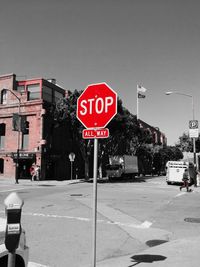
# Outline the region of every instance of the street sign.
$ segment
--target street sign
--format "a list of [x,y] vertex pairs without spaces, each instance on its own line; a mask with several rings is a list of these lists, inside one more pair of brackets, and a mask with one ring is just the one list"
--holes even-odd
[[83,137],[94,138],[94,151],[93,174],[93,235],[93,259],[92,266],[95,267],[96,265],[96,236],[97,214],[97,178],[98,156],[98,138],[105,138],[109,133],[108,129],[103,129],[117,113],[117,96],[116,92],[111,89],[106,83],[101,83],[97,84],[92,84],[88,86],[80,96],[77,101],[77,117],[82,124],[87,128],[83,133]]
[[80,96],[77,101],[77,117],[82,124],[87,128],[105,128],[112,118],[116,115],[117,111],[117,93],[110,88],[106,83],[100,83],[98,84],[92,84],[88,86]]
[[109,129],[107,128],[103,128],[105,129],[84,129],[82,133],[82,137],[85,139],[103,138],[108,138],[109,136]]
[[189,123],[189,129],[198,129],[198,120],[190,120]]
[[69,158],[71,162],[74,161],[75,157],[75,155],[72,151],[69,155]]
[[192,138],[198,138],[199,134],[198,124],[198,120],[190,120],[189,123],[189,137]]
[[199,134],[199,130],[197,129],[189,129],[189,137],[192,138],[198,138]]

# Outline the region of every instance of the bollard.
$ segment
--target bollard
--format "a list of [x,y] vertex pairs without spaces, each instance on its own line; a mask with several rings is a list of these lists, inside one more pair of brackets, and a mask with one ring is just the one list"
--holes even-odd
[[9,194],[7,198],[4,201],[7,219],[6,229],[5,236],[5,245],[9,253],[8,256],[8,263],[7,267],[15,267],[16,251],[19,245],[19,243],[21,232],[21,213],[24,202],[25,201],[21,200],[17,193],[13,192],[14,193]]

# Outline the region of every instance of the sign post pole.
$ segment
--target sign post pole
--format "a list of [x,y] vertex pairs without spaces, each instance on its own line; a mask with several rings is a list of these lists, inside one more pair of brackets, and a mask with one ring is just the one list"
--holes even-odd
[[16,257],[16,251],[12,251],[14,252],[9,252],[8,255],[8,262],[7,267],[15,267]]
[[189,122],[189,137],[192,138],[193,142],[193,151],[194,157],[193,155],[194,159],[194,164],[196,164],[196,138],[198,138],[199,134],[198,124],[198,120],[194,120],[194,119],[190,121]]
[[69,157],[71,164],[71,181],[73,177],[73,164],[75,157],[75,155],[72,151],[69,155]]
[[96,238],[97,214],[97,174],[98,156],[98,140],[96,137],[94,140],[94,156],[93,173],[93,258],[92,267],[96,267]]
[[94,153],[93,176],[93,241],[93,248],[92,263],[92,267],[96,267],[96,239],[97,217],[97,178],[98,156],[98,138],[105,138],[109,137],[109,129],[103,129],[112,119],[116,115],[117,111],[117,94],[105,83],[101,83],[99,84],[95,84],[89,85],[79,97],[77,101],[77,117],[79,120],[86,128],[83,132],[83,138],[90,139],[94,139]]
[[73,168],[73,161],[71,161],[71,179],[72,181]]
[[196,140],[197,139],[193,138],[193,150],[194,160],[194,164],[196,164]]
[[20,199],[20,198],[17,193],[13,192],[4,200],[4,202],[6,210],[7,222],[5,236],[5,246],[7,249],[9,253],[8,254],[8,258],[7,267],[15,267],[16,261],[16,249],[18,248],[20,239],[21,231],[21,217],[22,207],[24,203],[24,201]]

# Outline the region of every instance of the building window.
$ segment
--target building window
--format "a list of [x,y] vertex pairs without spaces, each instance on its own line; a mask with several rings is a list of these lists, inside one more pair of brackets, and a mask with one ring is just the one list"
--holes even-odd
[[43,86],[42,93],[42,99],[48,102],[52,103],[53,101],[53,93],[52,89],[46,86]]
[[40,84],[32,84],[27,86],[28,94],[28,100],[34,100],[42,98],[40,96]]
[[4,172],[4,159],[1,158],[0,161],[0,174],[3,174]]
[[28,122],[26,117],[24,117],[24,121],[23,126],[24,124],[22,134],[22,149],[27,150],[29,146],[29,120]]
[[1,104],[7,104],[7,90],[3,89],[1,92]]
[[59,100],[63,98],[64,97],[63,94],[57,91],[55,91],[55,100],[54,98],[55,103]]
[[0,149],[4,149],[5,145],[5,124],[3,123],[1,124],[0,125]]
[[29,133],[27,134],[23,134],[22,137],[22,149],[27,150],[29,146]]

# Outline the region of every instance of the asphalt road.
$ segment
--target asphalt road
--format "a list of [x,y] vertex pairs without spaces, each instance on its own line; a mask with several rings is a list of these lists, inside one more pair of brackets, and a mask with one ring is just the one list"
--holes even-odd
[[[133,181],[106,183],[98,183],[98,196],[97,241],[97,261],[101,261],[105,259],[138,252],[142,251],[148,247],[158,245],[169,240],[179,239],[183,237],[187,238],[198,235],[200,230],[200,188],[194,189],[193,193],[180,192],[178,186],[172,185],[167,185],[164,177],[153,177],[155,178],[139,179]],[[53,267],[68,267],[91,266],[92,254],[92,221],[93,183],[80,183],[67,185],[61,182],[53,184],[46,183],[36,184],[30,182],[25,185],[21,184],[17,185],[7,184],[1,185],[0,194],[0,216],[4,218],[4,207],[3,202],[6,196],[15,189],[24,201],[22,219],[22,223],[27,235],[27,242],[30,248],[30,261]]]

